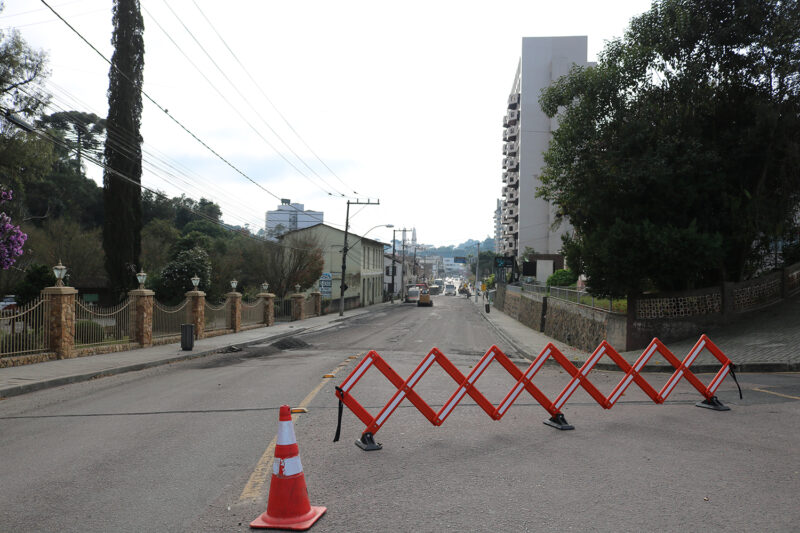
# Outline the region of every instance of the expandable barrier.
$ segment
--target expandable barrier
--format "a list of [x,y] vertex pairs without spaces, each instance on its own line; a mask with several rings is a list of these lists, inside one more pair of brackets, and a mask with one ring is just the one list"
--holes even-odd
[[[658,405],[667,399],[681,379],[686,379],[705,399],[696,406],[719,410],[730,410],[715,397],[716,391],[730,372],[736,380],[733,364],[704,333],[684,359],[679,361],[660,340],[655,337],[635,362],[631,365],[606,341],[602,342],[580,368],[576,368],[555,345],[549,343],[524,372],[515,364],[497,346],[493,346],[486,352],[468,375],[464,376],[438,348],[433,348],[406,380],[402,379],[376,351],[371,351],[360,361],[340,387],[336,387],[336,395],[339,400],[339,428],[341,424],[342,405],[346,405],[366,426],[357,445],[367,451],[380,449],[381,445],[374,441],[374,436],[401,403],[407,398],[434,426],[442,425],[464,396],[469,395],[493,420],[500,420],[524,390],[528,392],[552,417],[543,423],[562,430],[575,429],[566,420],[561,410],[579,385],[604,409],[611,409],[633,381]],[[377,415],[370,414],[349,392],[373,365],[390,381],[397,391]],[[459,385],[457,389],[439,411],[435,411],[414,391],[414,387],[435,362]],[[492,361],[496,361],[517,381],[498,406],[493,405],[475,387],[476,382]],[[571,380],[554,400],[550,400],[532,381],[547,359],[553,359],[571,376]],[[588,375],[602,357],[607,355],[624,372],[624,376],[608,396],[604,396],[588,379]],[[639,373],[657,351],[676,369],[658,393]],[[706,387],[689,368],[705,348],[721,363],[721,368]],[[340,437],[338,427],[334,443]]]

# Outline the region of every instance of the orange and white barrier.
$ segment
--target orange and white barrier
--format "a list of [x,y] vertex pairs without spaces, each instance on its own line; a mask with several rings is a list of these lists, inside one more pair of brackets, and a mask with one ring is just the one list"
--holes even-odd
[[[366,450],[380,449],[381,445],[374,442],[374,435],[403,401],[408,399],[433,425],[440,426],[467,394],[493,419],[500,420],[524,389],[552,416],[545,424],[561,429],[574,429],[565,419],[561,409],[580,385],[602,408],[611,409],[631,383],[636,383],[655,403],[660,404],[666,400],[680,380],[685,378],[705,399],[696,405],[716,410],[730,410],[716,399],[715,392],[728,374],[733,372],[733,364],[704,333],[683,361],[677,359],[661,341],[655,338],[635,362],[631,365],[607,342],[603,341],[580,368],[576,368],[552,343],[548,344],[523,373],[497,346],[492,346],[465,377],[439,349],[433,348],[407,379],[403,380],[376,351],[370,351],[359,363],[336,391],[336,395],[366,426],[361,438],[356,444]],[[363,375],[373,366],[390,381],[397,391],[379,413],[373,416],[356,400],[350,392]],[[435,362],[457,383],[458,388],[437,413],[412,389]],[[517,382],[497,407],[493,405],[473,386],[492,361],[498,362]],[[553,359],[571,376],[571,380],[554,400],[550,400],[532,381],[547,359]],[[589,374],[603,356],[607,356],[626,374],[608,396],[604,396],[588,379]],[[655,353],[661,354],[676,370],[658,393],[639,373]],[[707,387],[689,369],[703,349],[709,351],[722,366]]]
[[251,528],[307,530],[327,511],[326,507],[312,506],[310,504],[291,415],[289,405],[280,406],[278,436],[277,436],[267,510],[250,524]]

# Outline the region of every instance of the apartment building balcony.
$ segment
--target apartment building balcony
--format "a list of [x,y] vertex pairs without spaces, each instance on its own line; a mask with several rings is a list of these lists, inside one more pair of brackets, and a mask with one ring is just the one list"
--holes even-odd
[[519,131],[518,126],[508,126],[504,131],[503,140],[508,141],[516,141]]
[[518,143],[516,142],[508,142],[504,144],[503,149],[503,154],[508,156],[512,155],[516,155],[518,151]]
[[511,110],[508,110],[506,117],[505,117],[507,122],[509,125],[514,124],[516,124],[519,119],[519,111],[515,109]]
[[504,168],[509,171],[517,171],[519,166],[518,158],[514,157],[506,157],[503,162]]
[[519,173],[516,171],[508,171],[504,173],[504,183],[510,187],[518,188],[519,184]]
[[515,109],[519,107],[520,101],[520,93],[513,93],[509,95],[508,102],[508,108],[511,109]]
[[519,198],[519,193],[517,189],[508,187],[504,187],[504,194],[506,201],[510,204],[518,204]]

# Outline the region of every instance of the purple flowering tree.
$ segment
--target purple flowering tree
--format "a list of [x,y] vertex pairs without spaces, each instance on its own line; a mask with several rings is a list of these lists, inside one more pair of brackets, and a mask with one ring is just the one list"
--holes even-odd
[[[0,212],[0,268],[6,270],[12,266],[23,252],[23,246],[28,236],[20,230],[19,226],[14,225],[10,217],[4,212]],[[12,191],[0,186],[0,205],[13,199]]]

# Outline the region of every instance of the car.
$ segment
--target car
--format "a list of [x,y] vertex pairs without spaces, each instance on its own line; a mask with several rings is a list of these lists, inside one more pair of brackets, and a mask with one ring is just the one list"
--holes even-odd
[[431,295],[436,295],[441,294],[442,288],[442,286],[436,284],[432,284],[429,289]]
[[417,304],[418,307],[424,306],[433,307],[433,302],[430,294],[430,290],[426,289],[421,289],[419,297]]
[[421,288],[414,286],[409,286],[406,291],[405,302],[408,303],[419,303]]
[[0,311],[14,311],[17,307],[16,301],[14,295],[5,295],[0,302]]
[[454,284],[449,283],[445,285],[444,294],[444,295],[448,295],[455,296],[456,294],[456,288]]

